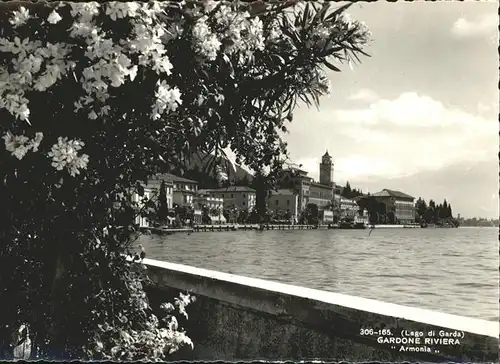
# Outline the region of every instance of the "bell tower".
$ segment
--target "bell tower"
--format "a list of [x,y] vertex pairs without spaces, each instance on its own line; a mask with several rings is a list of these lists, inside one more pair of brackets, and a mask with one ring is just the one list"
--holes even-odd
[[320,184],[326,185],[328,186],[332,186],[334,185],[333,174],[333,169],[334,167],[331,156],[329,154],[327,150],[326,152],[322,157],[322,161],[320,165]]

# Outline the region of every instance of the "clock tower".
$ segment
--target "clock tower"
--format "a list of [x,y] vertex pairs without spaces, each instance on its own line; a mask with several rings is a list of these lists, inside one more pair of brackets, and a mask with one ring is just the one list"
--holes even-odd
[[334,167],[331,156],[327,153],[329,152],[327,150],[326,152],[322,157],[322,161],[320,165],[320,184],[324,185],[331,186],[333,187],[334,183],[333,176],[333,169]]

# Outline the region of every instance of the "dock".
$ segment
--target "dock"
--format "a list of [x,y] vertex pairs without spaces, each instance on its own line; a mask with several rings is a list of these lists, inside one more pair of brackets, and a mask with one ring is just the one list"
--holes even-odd
[[150,232],[154,234],[163,235],[170,235],[176,233],[190,233],[194,232],[194,228],[173,228],[159,227],[161,228],[153,227],[141,227],[139,228],[141,232]]
[[313,225],[302,225],[280,224],[226,224],[224,225],[195,225],[194,230],[198,232],[228,231],[247,230],[258,230],[262,231],[267,230],[305,230],[316,229],[317,227]]
[[419,225],[413,225],[407,224],[409,225],[369,225],[368,228],[380,229],[385,228],[383,229],[392,228],[392,229],[399,228],[421,228],[421,226]]

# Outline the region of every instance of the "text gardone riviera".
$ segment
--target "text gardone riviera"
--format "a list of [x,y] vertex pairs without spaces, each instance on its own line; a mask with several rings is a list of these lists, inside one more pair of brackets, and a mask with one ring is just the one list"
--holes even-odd
[[393,337],[385,337],[381,336],[377,338],[377,342],[381,344],[399,344],[432,345],[460,345],[459,339],[451,338],[429,338],[411,337],[407,338]]

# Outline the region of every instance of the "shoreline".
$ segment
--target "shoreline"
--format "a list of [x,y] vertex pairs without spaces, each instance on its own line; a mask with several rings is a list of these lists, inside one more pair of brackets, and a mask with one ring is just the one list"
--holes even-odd
[[259,231],[292,230],[362,230],[385,229],[421,229],[421,225],[368,225],[364,227],[356,228],[342,228],[337,224],[321,225],[315,226],[315,225],[269,224],[224,224],[222,225],[195,225],[191,227],[174,228],[164,227],[141,227],[138,229],[142,232],[164,235],[170,235],[176,233],[214,232],[229,232],[254,230]]

